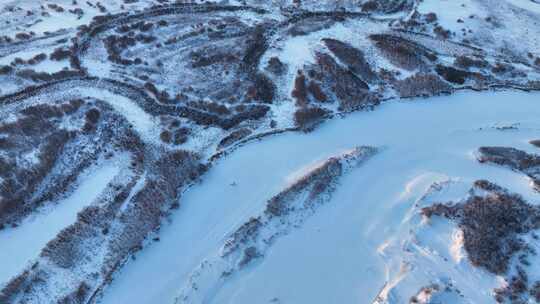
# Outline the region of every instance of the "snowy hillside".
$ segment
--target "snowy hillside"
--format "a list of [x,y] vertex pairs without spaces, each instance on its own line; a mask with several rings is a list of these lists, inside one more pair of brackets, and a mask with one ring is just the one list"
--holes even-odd
[[540,194],[540,50],[540,3],[535,0],[233,0],[207,1],[135,0],[21,0],[0,2],[0,294],[0,303],[175,303],[390,303],[540,303]]

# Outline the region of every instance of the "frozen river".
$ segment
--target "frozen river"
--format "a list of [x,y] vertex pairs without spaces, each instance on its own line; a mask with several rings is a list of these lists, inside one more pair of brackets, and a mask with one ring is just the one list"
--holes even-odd
[[[287,133],[245,145],[217,163],[204,178],[202,183],[191,188],[181,199],[181,208],[173,214],[171,222],[164,225],[160,232],[160,239],[137,254],[137,259],[129,262],[106,291],[101,302],[106,304],[129,303],[139,304],[171,303],[187,283],[189,277],[202,261],[216,255],[229,233],[251,217],[260,213],[268,199],[282,190],[294,174],[303,167],[356,146],[365,145],[381,147],[382,152],[344,178],[329,204],[323,206],[299,228],[281,238],[269,249],[264,258],[233,277],[218,289],[208,291],[203,303],[371,303],[389,279],[391,268],[388,260],[378,250],[383,244],[399,235],[402,224],[412,205],[433,182],[451,179],[468,182],[478,179],[488,179],[521,194],[535,203],[539,198],[529,186],[529,181],[523,176],[506,169],[478,163],[473,155],[479,146],[511,146],[533,153],[536,148],[527,142],[540,137],[540,95],[517,92],[499,92],[481,93],[463,92],[451,96],[387,102],[372,112],[360,112],[326,122],[310,134]],[[479,301],[486,300],[496,281],[487,278],[461,287],[463,293]],[[447,266],[457,273],[472,271],[466,262]]]

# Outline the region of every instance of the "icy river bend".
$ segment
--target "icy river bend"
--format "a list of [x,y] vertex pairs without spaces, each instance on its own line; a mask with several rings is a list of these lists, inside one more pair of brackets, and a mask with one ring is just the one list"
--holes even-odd
[[[287,133],[245,145],[217,163],[204,178],[203,182],[193,187],[183,195],[180,209],[173,214],[172,221],[161,228],[159,241],[147,247],[125,266],[106,290],[100,303],[172,303],[190,283],[190,278],[202,262],[215,256],[231,232],[251,217],[261,213],[267,200],[280,191],[304,168],[316,162],[360,145],[382,148],[381,152],[344,178],[330,202],[322,207],[300,227],[275,242],[262,258],[216,288],[204,291],[203,303],[370,303],[382,295],[380,291],[398,281],[405,272],[396,270],[404,258],[401,250],[381,250],[400,240],[409,225],[410,213],[417,201],[434,182],[456,181],[468,183],[480,179],[487,179],[522,195],[532,203],[538,202],[539,196],[532,190],[526,177],[507,169],[479,163],[474,156],[480,146],[510,146],[532,153],[539,151],[527,141],[540,137],[540,95],[520,92],[498,92],[482,93],[462,92],[452,96],[389,102],[372,111],[349,114],[345,118],[329,120],[310,134]],[[480,302],[492,302],[490,291],[497,286],[497,278],[471,266],[466,259],[444,263],[434,263],[440,253],[424,252],[432,264],[419,262],[408,266],[421,269],[425,280],[443,274],[453,279],[466,298]],[[452,227],[435,227],[439,232],[437,239],[451,247]]]

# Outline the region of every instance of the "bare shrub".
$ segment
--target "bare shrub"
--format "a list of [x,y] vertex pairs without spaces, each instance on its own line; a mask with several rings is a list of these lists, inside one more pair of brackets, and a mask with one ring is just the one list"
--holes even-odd
[[410,11],[413,2],[409,0],[389,0],[385,1],[369,0],[362,4],[362,12],[374,13],[391,14],[403,11]]
[[302,72],[303,71],[299,71],[295,79],[295,85],[293,90],[291,94],[294,99],[295,97],[296,101],[296,105],[299,106],[306,106],[307,104],[307,97],[306,82],[306,78]]
[[431,12],[427,14],[426,13],[425,18],[426,22],[431,23],[436,22],[438,19],[437,15],[435,13]]
[[479,159],[480,162],[489,162],[504,166],[507,166],[513,169],[520,171],[526,171],[535,167],[540,166],[540,157],[536,155],[529,154],[523,151],[514,148],[506,147],[482,147],[478,149],[480,154]]
[[23,272],[10,280],[4,287],[0,292],[0,303],[10,303],[12,299],[16,296],[19,290],[24,289],[27,284],[28,286],[30,274],[29,270],[24,270]]
[[256,73],[252,78],[253,85],[252,87],[254,90],[253,99],[267,103],[272,103],[274,99],[276,89],[275,85],[268,77],[261,73]]
[[20,40],[27,40],[31,38],[31,35],[23,32],[20,32],[15,35],[16,38]]
[[261,254],[260,254],[255,246],[250,246],[244,250],[242,258],[239,263],[239,266],[242,267],[248,264],[253,260],[261,256]]
[[166,130],[165,130],[160,133],[160,138],[162,142],[166,143],[170,143],[172,138],[172,135],[170,131]]
[[62,111],[59,107],[49,105],[45,104],[37,104],[39,105],[30,106],[22,110],[21,113],[28,116],[32,116],[37,119],[41,119],[58,118],[62,117],[64,113]]
[[366,61],[364,53],[360,50],[344,42],[338,40],[332,39],[323,39],[323,41],[327,47],[339,60],[345,64],[350,68],[352,72],[361,77],[365,82],[371,82],[377,79],[376,75],[371,68],[369,63]]
[[84,103],[84,101],[80,99],[73,99],[75,100],[71,100],[67,103],[64,103],[60,106],[62,110],[65,114],[72,114],[76,112]]
[[62,230],[55,238],[48,242],[39,256],[46,257],[52,262],[59,267],[66,269],[72,268],[79,263],[80,259],[84,256],[83,240],[98,236],[100,231],[93,227],[92,223],[98,219],[99,207],[89,206],[82,210],[78,215],[78,219],[82,219]]
[[287,70],[287,66],[276,57],[271,57],[268,62],[268,64],[266,68],[268,71],[276,75],[283,75]]
[[327,111],[317,107],[312,107],[308,108],[301,108],[296,111],[294,115],[294,120],[296,125],[305,131],[309,131],[313,129],[315,125],[321,122],[328,113]]
[[180,145],[186,143],[188,140],[189,135],[191,134],[191,130],[189,128],[185,127],[182,127],[175,130],[174,130],[172,138],[172,142],[176,145]]
[[374,95],[369,93],[369,86],[351,71],[340,66],[330,55],[322,53],[316,54],[317,61],[317,65],[310,67],[308,74],[310,78],[319,81],[323,86],[325,90],[336,97],[340,104],[339,109],[342,111],[350,111],[360,109],[367,106],[371,106],[378,103]]
[[373,0],[369,0],[362,4],[362,11],[365,12],[371,12],[375,11],[379,9],[379,4],[377,1]]
[[486,68],[489,64],[488,62],[482,59],[476,59],[463,55],[456,57],[454,64],[460,68],[469,69],[472,67],[479,68]]
[[440,77],[430,74],[418,73],[414,75],[404,79],[400,80],[394,82],[394,86],[397,91],[402,98],[421,96],[429,96],[438,95],[442,93],[448,93],[452,91],[452,87],[440,79]]
[[231,252],[235,250],[240,247],[240,245],[249,243],[257,238],[259,230],[263,224],[260,217],[253,217],[239,227],[230,237],[225,246],[225,252]]
[[471,196],[466,202],[458,204],[437,204],[422,209],[422,213],[429,218],[435,215],[442,216],[457,221],[464,234],[464,246],[469,258],[474,265],[482,267],[495,274],[503,274],[507,272],[510,260],[513,255],[524,248],[524,243],[518,236],[540,227],[540,208],[528,204],[518,195],[508,193],[498,186],[485,181],[476,182],[485,189],[493,189],[490,193],[484,196]]
[[470,72],[465,71],[441,65],[437,65],[435,70],[439,75],[449,82],[461,85],[464,84],[467,79],[471,76]]
[[414,42],[405,39],[400,37],[384,34],[373,34],[368,37],[373,41],[375,45],[387,59],[395,65],[404,69],[412,71],[426,66],[425,60],[434,61],[437,59],[436,54],[430,51]]
[[168,154],[157,160],[151,167],[153,172],[150,173],[143,188],[133,196],[131,203],[126,211],[121,215],[120,220],[123,224],[123,228],[118,237],[111,241],[109,250],[110,254],[109,258],[110,267],[114,267],[116,263],[126,257],[129,253],[141,249],[143,240],[159,226],[162,216],[166,209],[167,205],[172,206],[178,200],[181,188],[185,185],[196,179],[205,172],[206,167],[199,163],[199,158],[196,154],[189,152],[180,150]]
[[70,57],[72,53],[71,52],[69,49],[60,48],[56,48],[49,56],[51,60],[60,61],[66,59]]
[[442,26],[438,25],[434,28],[434,32],[438,38],[443,39],[447,39],[450,37],[451,33],[450,31],[443,28]]
[[236,61],[239,59],[235,55],[228,53],[219,53],[209,54],[205,52],[197,52],[193,51],[190,55],[192,61],[191,66],[194,68],[201,68],[210,66],[216,64],[224,64],[232,61]]
[[240,140],[250,135],[253,132],[249,129],[247,128],[243,128],[233,132],[226,137],[222,139],[218,145],[218,149],[222,149],[227,147]]
[[14,69],[10,66],[6,65],[4,66],[0,66],[0,75],[3,75],[11,73],[13,70]]
[[326,95],[323,91],[321,87],[318,83],[314,81],[310,81],[307,89],[310,95],[314,97],[316,101],[320,102],[324,102],[328,101],[328,97]]
[[93,109],[88,110],[85,115],[86,119],[87,122],[92,124],[95,125],[98,121],[100,117],[100,113],[101,114],[99,110],[95,108],[91,108]]

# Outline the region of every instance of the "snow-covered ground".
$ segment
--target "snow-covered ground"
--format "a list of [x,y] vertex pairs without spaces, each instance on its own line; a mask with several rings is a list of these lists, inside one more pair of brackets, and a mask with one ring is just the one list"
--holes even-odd
[[143,110],[134,102],[128,98],[109,91],[105,89],[87,88],[78,88],[77,91],[87,96],[91,96],[104,101],[111,105],[116,111],[125,117],[127,121],[133,125],[134,129],[138,132],[140,136],[150,141],[157,139],[159,129],[155,118]]
[[[194,1],[114,0],[0,0],[0,106],[0,214],[21,201],[9,199],[36,172],[11,173],[46,159],[33,150],[45,136],[48,124],[33,124],[46,120],[65,129],[68,138],[83,138],[80,145],[68,147],[55,162],[63,164],[95,155],[99,159],[82,172],[63,195],[37,208],[32,203],[24,218],[0,223],[0,279],[0,303],[266,303],[493,303],[493,290],[511,281],[513,273],[496,276],[470,264],[464,245],[466,237],[456,221],[420,215],[421,208],[440,202],[458,201],[472,192],[471,183],[483,178],[521,195],[528,203],[540,205],[538,189],[533,188],[537,166],[520,172],[478,161],[477,150],[483,146],[513,147],[539,156],[540,152],[529,140],[540,140],[538,93],[500,92],[472,93],[461,90],[540,89],[540,3],[536,0],[398,0],[387,1],[349,0],[198,0]],[[364,149],[374,152],[353,167],[350,152]],[[536,265],[527,268],[532,285],[540,292]],[[522,236],[532,248],[540,249],[540,243],[533,234]],[[307,130],[321,122],[315,132],[301,133],[286,130]],[[20,147],[24,157],[16,157],[10,146]],[[387,100],[399,97],[425,96],[425,99]],[[510,261],[514,271],[524,257]],[[61,260],[65,255],[74,262],[68,267]],[[34,190],[20,191],[30,197]],[[428,97],[448,93],[453,96]]]
[[[424,195],[432,183],[452,180],[467,184],[478,179],[487,179],[520,194],[533,203],[539,202],[540,196],[530,188],[528,179],[507,169],[481,164],[475,160],[474,151],[481,146],[499,145],[534,151],[528,142],[540,135],[538,95],[514,92],[463,93],[448,97],[388,102],[375,111],[351,114],[344,118],[331,120],[311,134],[287,133],[244,146],[216,164],[202,182],[187,192],[181,200],[182,207],[160,231],[160,240],[144,250],[119,273],[104,295],[101,303],[173,303],[176,296],[191,284],[189,280],[194,271],[213,271],[199,267],[204,261],[216,255],[229,234],[251,217],[261,213],[267,200],[289,184],[291,176],[308,165],[359,145],[366,145],[384,148],[380,153],[344,178],[330,202],[319,209],[316,214],[291,233],[278,239],[266,252],[265,256],[230,278],[217,290],[198,290],[206,296],[204,303],[369,303],[384,294],[392,295],[392,282],[397,284],[405,278],[419,277],[413,283],[404,285],[409,297],[434,280],[447,276],[471,303],[492,303],[491,289],[497,287],[498,279],[485,271],[473,268],[466,259],[441,259],[443,255],[427,251],[412,252],[414,259],[396,249],[412,227],[412,219],[417,212],[415,205]],[[432,248],[445,248],[454,254],[459,250],[452,226],[422,228],[422,232],[438,235]],[[518,129],[503,131],[497,126],[518,124]],[[420,277],[410,270],[416,267],[424,274]],[[407,300],[394,297],[395,304]],[[467,274],[469,279],[460,281]]]
[[437,17],[436,22],[444,28],[456,34],[453,40],[468,40],[484,46],[484,50],[499,50],[515,55],[524,57],[526,52],[530,52],[538,56],[538,49],[539,41],[536,35],[539,25],[537,21],[540,17],[540,3],[529,0],[422,0],[417,9],[421,14],[436,13]]
[[34,215],[26,219],[17,228],[8,228],[0,231],[0,241],[3,245],[0,251],[0,260],[10,262],[2,263],[0,274],[0,282],[4,283],[19,273],[35,259],[48,241],[52,239],[63,229],[76,221],[77,215],[84,207],[92,204],[95,200],[120,171],[125,160],[122,156],[108,160],[103,161],[82,173],[78,180],[74,191],[53,205],[42,208]]

